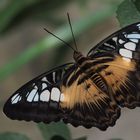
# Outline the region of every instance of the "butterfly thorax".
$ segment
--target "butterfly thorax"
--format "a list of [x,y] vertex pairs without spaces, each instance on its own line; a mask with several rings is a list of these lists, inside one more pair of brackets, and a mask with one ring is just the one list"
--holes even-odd
[[76,64],[79,68],[81,72],[82,73],[83,73],[78,82],[78,84],[80,84],[84,83],[88,80],[91,80],[93,83],[94,84],[101,90],[103,91],[107,91],[107,87],[105,82],[102,76],[98,74],[100,73],[97,72],[98,69],[97,66],[93,64],[93,60],[88,57],[85,57],[84,54],[83,56],[81,52],[74,52],[74,56],[73,56],[75,60]]
[[73,57],[76,63],[76,64],[82,72],[89,75],[91,71],[94,72],[96,72],[96,68],[97,70],[96,65],[94,65],[93,60],[94,59],[90,59],[90,57],[86,57],[80,52],[76,52],[75,50]]
[[[91,63],[92,59],[91,61],[90,58],[84,56],[81,52],[77,52],[75,51],[73,56],[76,63],[76,64],[82,72],[89,75],[89,70],[91,67]],[[94,69],[94,65],[92,68]]]
[[83,64],[83,63],[88,62],[89,58],[88,60],[88,57],[86,57],[80,52],[75,51],[73,55],[73,57],[78,67],[79,66],[81,69]]

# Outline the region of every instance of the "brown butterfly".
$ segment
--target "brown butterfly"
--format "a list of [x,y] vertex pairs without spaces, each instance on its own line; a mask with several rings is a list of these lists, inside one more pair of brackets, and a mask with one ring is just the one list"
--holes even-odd
[[[70,123],[74,126],[79,126],[81,125],[87,128],[96,127],[102,130],[106,130],[110,126],[114,126],[116,121],[120,115],[120,111],[121,107],[126,107],[131,109],[140,106],[140,23],[135,23],[124,28],[114,33],[98,44],[92,48],[89,52],[87,56],[83,56],[77,49],[74,49],[74,53],[73,57],[75,61],[74,63],[70,63],[63,65],[41,75],[30,81],[23,86],[14,93],[8,100],[5,105],[3,110],[6,115],[12,119],[49,123],[49,122],[54,121],[56,122],[62,120],[66,123]],[[66,42],[62,41],[67,45],[70,46]],[[61,39],[56,36],[60,41]]]

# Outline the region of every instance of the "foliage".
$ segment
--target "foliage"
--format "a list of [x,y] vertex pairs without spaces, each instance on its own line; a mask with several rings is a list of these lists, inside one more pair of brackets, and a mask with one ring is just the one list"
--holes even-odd
[[72,139],[70,133],[70,132],[67,126],[63,123],[59,122],[60,123],[56,123],[46,124],[48,125],[41,123],[42,124],[38,124],[39,129],[40,129],[42,134],[44,138],[44,140],[48,140],[52,139],[52,140],[56,138],[57,137],[59,137],[59,140],[61,136],[61,139],[68,140]]
[[29,138],[28,137],[21,134],[16,133],[12,133],[9,132],[5,133],[0,134],[0,140],[29,140]]
[[134,2],[131,0],[124,0],[120,5],[118,8],[117,13],[117,17],[121,26],[123,27],[124,26],[137,22],[140,20],[140,13],[138,7],[135,5],[139,5],[139,9],[140,8],[140,4],[139,0],[138,0]]

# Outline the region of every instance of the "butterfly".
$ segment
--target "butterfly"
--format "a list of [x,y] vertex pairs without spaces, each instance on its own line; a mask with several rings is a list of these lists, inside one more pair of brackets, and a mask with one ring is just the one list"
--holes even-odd
[[85,56],[80,52],[74,49],[73,57],[76,62],[65,64],[61,66],[55,68],[35,78],[27,83],[16,91],[8,100],[5,104],[3,111],[9,118],[14,119],[30,121],[39,122],[49,123],[53,121],[62,121],[65,123],[70,123],[75,127],[79,126],[83,126],[87,128],[96,127],[102,130],[106,130],[110,126],[114,126],[116,121],[120,115],[121,108],[126,107],[132,109],[140,106],[140,23],[134,23],[114,33],[105,39],[95,46],[88,52],[87,56]]

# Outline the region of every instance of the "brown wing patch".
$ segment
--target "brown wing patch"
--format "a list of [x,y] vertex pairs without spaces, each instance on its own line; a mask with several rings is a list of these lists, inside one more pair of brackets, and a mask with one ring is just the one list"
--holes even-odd
[[73,84],[69,87],[62,86],[62,92],[64,95],[64,100],[62,104],[63,107],[70,108],[70,109],[73,108],[76,103],[80,104],[81,106],[83,103],[87,103],[85,104],[90,105],[92,103],[94,103],[97,107],[98,105],[98,100],[100,100],[104,102],[104,98],[108,97],[106,96],[108,95],[104,94],[96,88],[96,87],[90,79],[86,80],[85,81],[85,82],[79,85],[78,86],[78,82],[79,78],[77,80],[73,82]]
[[126,83],[124,82],[129,81],[128,76],[128,72],[130,71],[134,71],[135,69],[135,63],[130,60],[124,59],[121,57],[115,57],[117,58],[113,61],[106,63],[103,64],[105,65],[109,65],[109,67],[108,67],[103,71],[101,71],[101,75],[105,78],[108,84],[112,86],[114,91],[118,90],[122,84],[126,86],[127,87]]
[[94,126],[95,126],[102,130],[107,130],[105,129],[109,126],[113,126],[120,115],[120,110],[116,104],[115,101],[111,100],[107,93],[104,93],[97,88],[94,84],[91,79],[88,79],[86,80],[82,83],[78,85],[78,80],[85,74],[81,73],[78,78],[74,81],[72,85],[68,87],[67,86],[63,86],[62,85],[61,90],[63,94],[63,100],[61,100],[61,102],[60,107],[67,111],[64,119],[65,122],[69,122],[75,126],[83,125],[84,126],[88,128]]
[[137,77],[136,78],[136,73],[140,73],[139,72],[136,67],[137,63],[133,60],[128,59],[118,56],[114,59],[115,60],[107,63],[104,63],[104,65],[108,65],[108,67],[104,70],[99,73],[103,76],[107,83],[111,88],[113,92],[113,95],[118,104],[122,106],[123,107],[133,108],[137,106],[138,106],[140,100],[137,98],[139,98],[138,96],[139,92],[137,88],[138,88],[136,83],[139,83],[139,81]]

